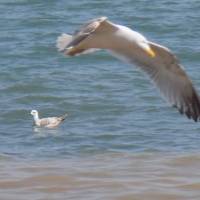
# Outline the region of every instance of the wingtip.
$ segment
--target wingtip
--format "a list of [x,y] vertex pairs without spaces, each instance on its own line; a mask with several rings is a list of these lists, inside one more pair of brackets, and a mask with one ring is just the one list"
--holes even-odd
[[175,108],[178,109],[179,113],[182,115],[184,115],[189,119],[193,120],[195,122],[199,122],[200,120],[200,96],[199,98],[198,94],[194,88],[193,86],[193,89],[192,94],[190,98],[189,97],[185,97],[183,102],[181,103],[183,104],[176,105],[178,104],[171,105]]
[[186,101],[185,109],[183,106],[180,108],[178,108],[178,109],[181,114],[185,114],[186,115],[188,119],[192,119],[195,122],[199,122],[200,120],[200,99],[196,92],[195,93],[195,89],[194,91],[191,99]]
[[200,121],[200,98],[196,92],[194,90],[192,101],[193,112],[192,115],[193,120],[196,122]]

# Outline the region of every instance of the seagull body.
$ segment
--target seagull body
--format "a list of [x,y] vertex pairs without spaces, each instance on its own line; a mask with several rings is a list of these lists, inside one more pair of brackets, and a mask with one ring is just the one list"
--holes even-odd
[[80,30],[75,32],[74,35],[63,34],[58,38],[57,43],[58,50],[69,56],[73,56],[88,53],[90,53],[99,49],[105,49],[112,53],[115,56],[124,61],[135,64],[143,71],[145,72],[154,83],[164,97],[170,104],[178,109],[181,114],[185,114],[188,118],[192,118],[195,122],[200,119],[200,102],[199,97],[191,81],[188,77],[183,68],[174,54],[169,49],[165,47],[147,40],[144,36],[137,32],[130,29],[130,28],[110,22],[105,16],[100,18],[94,19],[83,25]]
[[32,110],[31,113],[31,115],[33,115],[34,122],[36,126],[40,127],[53,128],[57,127],[62,121],[64,121],[67,116],[67,114],[64,115],[60,117],[55,117],[41,118],[40,120],[39,115],[39,114],[37,110]]

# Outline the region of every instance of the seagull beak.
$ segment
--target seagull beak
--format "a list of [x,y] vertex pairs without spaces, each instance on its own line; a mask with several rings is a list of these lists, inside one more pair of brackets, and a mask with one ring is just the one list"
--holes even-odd
[[153,58],[154,57],[156,56],[156,53],[149,47],[148,46],[145,50],[148,55]]
[[157,55],[156,54],[149,44],[146,42],[142,42],[139,44],[140,46],[147,54],[149,56],[152,58],[153,58]]

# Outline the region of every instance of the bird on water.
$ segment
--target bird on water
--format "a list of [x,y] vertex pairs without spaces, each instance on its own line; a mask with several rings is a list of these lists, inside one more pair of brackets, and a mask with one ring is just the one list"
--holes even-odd
[[39,114],[37,110],[32,110],[30,114],[32,115],[34,120],[34,124],[39,127],[52,128],[54,128],[58,126],[61,122],[65,120],[65,118],[69,115],[67,114],[66,114],[60,117],[51,117],[43,118],[39,118]]

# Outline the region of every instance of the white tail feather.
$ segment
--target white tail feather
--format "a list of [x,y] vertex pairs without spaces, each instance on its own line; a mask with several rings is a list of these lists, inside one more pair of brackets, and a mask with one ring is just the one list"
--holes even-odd
[[66,46],[72,41],[72,36],[64,33],[63,34],[59,36],[57,40],[56,47],[57,47],[59,51],[61,51],[65,50]]
[[67,113],[60,117],[60,118],[62,121],[66,119],[65,118],[69,115]]

